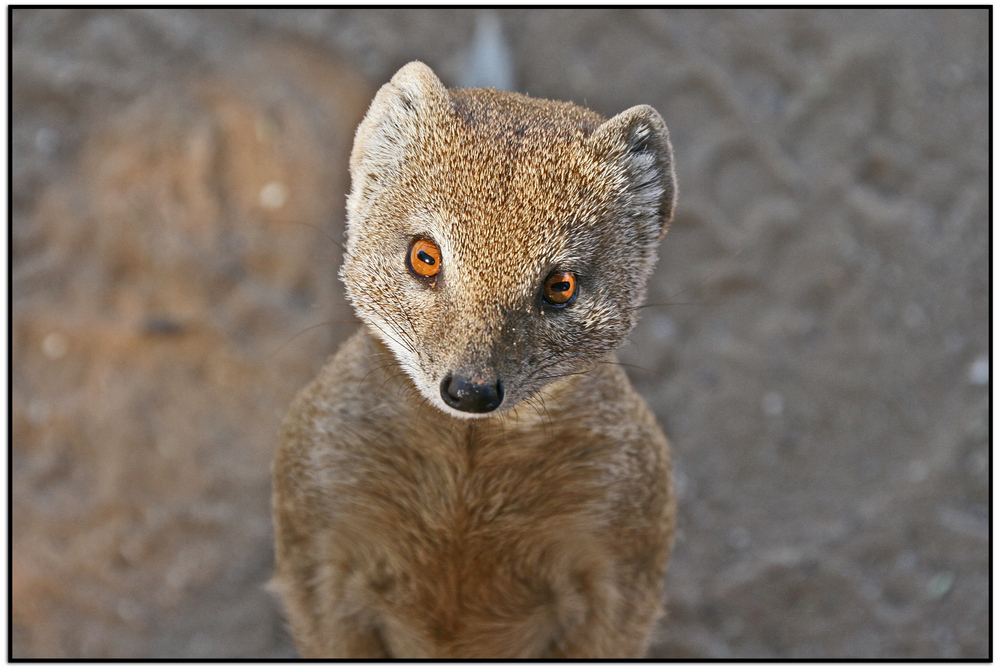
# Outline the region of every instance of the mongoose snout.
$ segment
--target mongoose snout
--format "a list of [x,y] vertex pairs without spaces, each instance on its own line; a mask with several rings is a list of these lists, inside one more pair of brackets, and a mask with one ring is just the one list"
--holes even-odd
[[502,381],[498,379],[494,381],[491,379],[483,381],[449,373],[443,379],[440,387],[442,399],[451,407],[461,411],[472,413],[490,413],[502,404],[504,394]]

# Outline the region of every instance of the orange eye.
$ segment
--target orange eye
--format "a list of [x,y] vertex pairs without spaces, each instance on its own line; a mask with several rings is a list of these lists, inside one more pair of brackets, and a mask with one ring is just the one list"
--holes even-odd
[[421,278],[432,278],[440,272],[441,264],[440,250],[433,242],[424,238],[417,238],[411,244],[407,259],[407,266],[414,275]]
[[545,279],[543,291],[543,295],[546,302],[555,306],[565,306],[572,302],[576,295],[577,282],[575,276],[572,272],[560,271],[554,271]]

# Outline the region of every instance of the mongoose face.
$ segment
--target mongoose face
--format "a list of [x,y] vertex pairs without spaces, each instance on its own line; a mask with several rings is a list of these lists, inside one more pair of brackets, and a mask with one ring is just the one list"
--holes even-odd
[[609,120],[578,106],[488,90],[449,90],[420,62],[403,67],[378,93],[357,132],[351,159],[352,188],[348,203],[348,244],[341,275],[357,314],[390,349],[423,396],[436,408],[458,417],[475,417],[505,411],[541,392],[546,385],[562,377],[587,371],[621,343],[634,325],[658,244],[674,211],[675,189],[671,149],[665,124],[650,106],[633,107]]

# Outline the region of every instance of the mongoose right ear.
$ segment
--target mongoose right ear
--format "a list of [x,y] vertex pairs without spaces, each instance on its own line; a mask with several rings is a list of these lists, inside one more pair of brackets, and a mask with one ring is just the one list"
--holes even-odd
[[676,198],[676,181],[674,171],[672,149],[667,128],[659,113],[649,105],[638,105],[618,114],[598,127],[588,139],[592,147],[606,160],[623,163],[627,181],[626,188],[631,209],[641,223],[648,223],[660,239],[664,235],[673,216]]
[[415,61],[404,66],[378,91],[356,133],[350,163],[352,178],[352,189],[363,196],[370,190],[370,183],[372,175],[397,163],[423,134],[421,130],[439,109],[447,108],[449,98],[445,87],[428,66],[421,62]]

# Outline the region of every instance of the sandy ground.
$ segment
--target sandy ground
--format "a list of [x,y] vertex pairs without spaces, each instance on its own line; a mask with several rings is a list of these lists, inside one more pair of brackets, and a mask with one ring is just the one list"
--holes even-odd
[[[986,657],[989,651],[989,431],[988,10],[512,10],[500,12],[521,92],[586,104],[608,116],[639,102],[655,105],[671,128],[681,189],[678,215],[663,247],[643,319],[621,355],[635,383],[658,415],[675,448],[681,517],[666,587],[668,615],[650,652],[657,657]],[[454,85],[467,65],[476,13],[462,10],[103,11],[13,10],[12,649],[14,657],[294,657],[276,602],[262,588],[272,569],[269,464],[279,421],[292,396],[355,326],[337,278],[350,137],[375,89],[403,63],[421,58]]]

